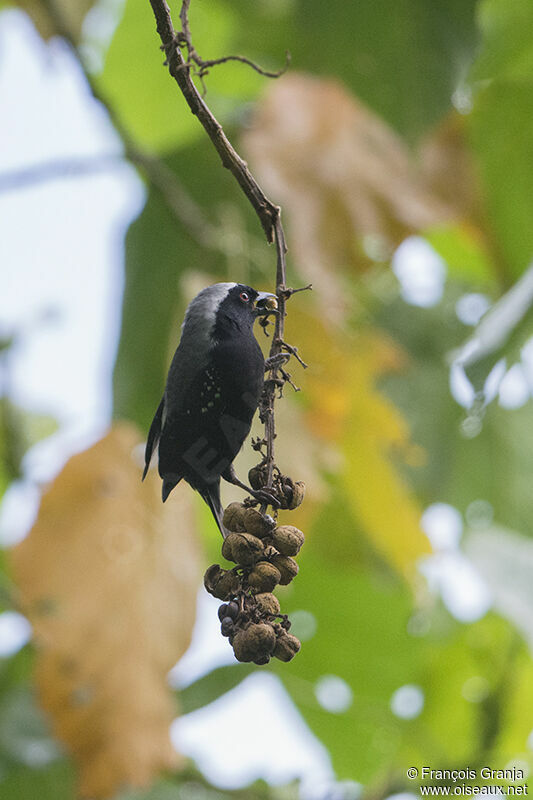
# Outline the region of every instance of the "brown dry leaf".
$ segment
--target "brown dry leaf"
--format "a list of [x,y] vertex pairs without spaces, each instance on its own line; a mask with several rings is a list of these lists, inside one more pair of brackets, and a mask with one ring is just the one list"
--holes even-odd
[[[86,15],[96,0],[54,0],[54,5],[57,9],[57,14],[66,28],[72,36],[75,42],[79,42],[81,38],[82,26]],[[39,0],[16,0],[17,5],[29,15],[42,38],[47,40],[56,35],[62,35],[62,31],[58,30],[54,21],[45,4]]]
[[44,495],[37,521],[29,535],[13,552],[13,566],[24,610],[33,624],[37,649],[36,681],[43,707],[50,713],[56,734],[73,754],[79,766],[81,796],[95,798],[110,797],[121,785],[144,786],[161,770],[176,767],[177,756],[169,741],[169,726],[177,711],[165,676],[189,645],[195,614],[195,603],[199,577],[199,556],[187,487],[178,487],[168,503],[161,503],[160,481],[153,472],[142,485],[139,467],[131,456],[140,436],[129,424],[118,424],[100,441],[85,452],[73,456]]
[[376,384],[382,374],[405,367],[405,357],[402,351],[381,332],[369,328],[353,338],[324,326],[318,316],[308,317],[291,307],[290,322],[298,331],[298,344],[303,356],[312,366],[305,374],[306,403],[305,418],[311,434],[330,444],[335,443],[342,459],[340,474],[346,498],[372,545],[395,569],[409,578],[413,577],[416,560],[430,550],[429,543],[420,528],[422,510],[407,483],[400,475],[391,459],[393,454],[410,464],[424,464],[424,452],[411,442],[408,425],[398,409],[377,390]]
[[[459,158],[454,171],[453,157],[458,158],[459,130],[438,130],[436,138],[425,141],[418,157],[412,155],[397,134],[336,82],[293,73],[275,82],[259,105],[244,143],[250,159],[268,189],[287,212],[291,251],[301,274],[317,288],[331,320],[342,318],[347,296],[340,279],[341,270],[362,271],[372,262],[372,255],[387,258],[407,234],[460,217],[468,202],[458,190],[456,175],[465,166]],[[461,184],[461,192],[471,192],[465,179]]]

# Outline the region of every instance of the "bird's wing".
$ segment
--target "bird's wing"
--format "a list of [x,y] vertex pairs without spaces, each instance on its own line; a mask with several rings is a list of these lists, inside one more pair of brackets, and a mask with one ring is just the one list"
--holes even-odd
[[164,398],[163,398],[160,403],[157,410],[151,425],[148,436],[145,452],[145,466],[143,471],[142,480],[144,480],[148,471],[153,453],[159,442],[161,434],[163,420]]

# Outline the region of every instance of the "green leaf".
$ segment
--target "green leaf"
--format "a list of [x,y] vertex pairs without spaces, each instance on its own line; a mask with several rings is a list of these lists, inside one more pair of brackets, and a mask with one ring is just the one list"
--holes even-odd
[[473,438],[465,438],[457,433],[450,439],[449,444],[454,453],[449,479],[442,488],[441,499],[448,501],[464,512],[472,501],[483,499],[492,505],[495,520],[499,523],[529,535],[533,534],[531,523],[533,512],[533,500],[531,490],[533,478],[533,403],[530,399],[526,405],[519,409],[507,410],[493,404],[489,407],[483,421],[481,432]]
[[448,356],[464,338],[466,328],[458,320],[454,311],[456,290],[450,286],[442,303],[432,309],[419,309],[400,303],[388,304],[380,318],[397,341],[405,347],[409,355],[411,365],[404,374],[388,376],[382,383],[383,389],[400,408],[409,422],[413,441],[422,447],[426,457],[424,464],[403,469],[424,503],[445,502],[452,504],[464,514],[471,502],[481,499],[491,503],[496,522],[529,535],[533,513],[531,489],[533,478],[533,404],[531,400],[519,409],[506,410],[494,402],[488,407],[480,420],[481,430],[473,437],[466,436],[462,424],[469,413],[454,400],[450,390]]
[[[339,779],[372,780],[393,759],[398,745],[399,723],[390,710],[390,698],[397,687],[414,681],[420,644],[406,633],[411,604],[408,590],[384,575],[370,574],[356,567],[341,543],[332,547],[331,537],[338,526],[350,538],[350,519],[332,504],[320,514],[299,559],[301,574],[280,599],[284,611],[306,610],[315,617],[317,635],[303,643],[301,651],[291,663],[273,666],[308,724],[329,750]],[[345,681],[353,692],[353,704],[343,713],[331,713],[320,706],[315,694],[316,682],[325,675],[334,675]],[[377,728],[380,732],[379,737],[374,736]]]
[[205,706],[217,699],[240,684],[242,680],[256,669],[249,665],[240,664],[221,667],[214,670],[183,689],[179,690],[179,701],[181,713],[186,714]]
[[0,777],[0,796],[14,800],[55,800],[75,800],[75,781],[72,767],[66,762],[59,762],[40,768],[33,769],[28,767],[10,770],[6,775]]
[[378,4],[370,0],[347,4],[344,0],[333,0],[325,7],[321,0],[296,0],[292,4],[269,2],[251,4],[246,0],[238,0],[231,5],[241,14],[241,22],[235,33],[235,48],[260,61],[268,54],[279,62],[283,52],[288,49],[292,55],[291,69],[340,79],[360,98],[408,138],[416,138],[441,118],[451,107],[451,97],[462,74],[472,58],[477,39],[474,16],[476,0],[438,0],[428,3],[423,0],[384,0]]
[[[516,638],[505,622],[492,615],[473,625],[464,626],[451,619],[441,608],[426,605],[415,611],[406,589],[386,576],[368,561],[354,566],[349,538],[358,536],[338,499],[317,518],[300,556],[300,575],[281,596],[282,608],[290,614],[302,608],[316,618],[316,635],[303,643],[301,653],[289,664],[271,663],[308,724],[330,752],[338,778],[362,781],[370,788],[380,786],[387,775],[396,769],[403,777],[406,764],[432,764],[438,760],[442,768],[465,763],[481,750],[488,734],[485,730],[485,715],[511,663],[519,654],[523,664],[524,646],[516,646]],[[344,711],[329,712],[319,704],[316,693],[317,681],[325,675],[339,676],[353,691],[353,704]],[[398,717],[390,707],[394,692],[405,684],[419,688],[423,699],[422,711],[411,719]],[[471,702],[465,698],[465,688],[472,679],[484,687],[484,695]],[[503,724],[499,720],[492,734],[504,735]],[[509,718],[508,725],[514,726],[517,720]]]
[[[476,0],[385,0],[380,4],[367,0],[352,4],[337,0],[328,3],[327,16],[320,0],[296,0],[292,3],[213,0],[208,4],[192,3],[190,16],[191,30],[196,49],[206,60],[233,54],[244,54],[270,70],[282,68],[287,50],[292,54],[292,69],[340,79],[364,101],[409,138],[415,138],[436,122],[451,108],[451,96],[472,57],[477,38],[474,17]],[[150,5],[129,0],[108,53],[100,85],[134,135],[142,142],[163,151],[204,135],[164,66]],[[242,115],[242,101],[253,99],[268,80],[242,64],[231,63],[212,68],[206,80],[209,104],[224,124]],[[174,26],[179,29],[178,8],[174,9]]]
[[476,327],[473,334],[456,353],[455,359],[457,363],[463,366],[477,393],[482,393],[485,381],[495,364],[503,358],[512,363],[520,359],[521,350],[533,332],[533,267],[530,267],[514,285],[487,312]]
[[457,224],[444,226],[424,231],[424,237],[445,261],[448,268],[450,277],[458,281],[467,284],[470,288],[474,287],[488,289],[492,287],[496,276],[495,267],[488,253],[484,247],[477,230],[466,225]]
[[531,189],[533,178],[533,81],[497,80],[477,89],[473,110],[468,118],[470,138],[474,157],[478,165],[487,217],[500,252],[500,271],[515,278],[521,275],[533,257],[533,196]]
[[[178,146],[205,136],[200,124],[192,114],[176,83],[164,65],[164,55],[160,49],[161,41],[156,31],[155,18],[149,3],[129,0],[126,4],[123,16],[111,43],[99,83],[106,96],[133,136],[144,145],[161,151],[174,150]],[[234,15],[229,7],[216,2],[192,4],[191,19],[195,45],[201,54],[208,53],[210,58],[228,54],[229,41],[234,27]],[[210,106],[224,111],[224,94],[232,91],[239,100],[250,94],[250,79],[244,66],[240,65],[238,76],[230,77],[231,87],[223,66],[209,78]],[[174,24],[178,30],[179,18],[174,7]],[[254,91],[258,83],[256,75],[253,80]]]
[[409,422],[414,442],[422,447],[426,455],[425,463],[405,470],[409,480],[425,503],[448,502],[464,513],[473,501],[482,499],[491,503],[496,521],[513,529],[529,533],[533,507],[531,488],[533,477],[533,401],[518,409],[506,410],[494,402],[485,411],[478,436],[466,437],[462,424],[469,413],[453,399],[449,384],[449,353],[464,341],[466,328],[458,320],[455,314],[456,289],[452,286],[439,306],[429,309],[418,309],[399,302],[386,306],[380,318],[397,341],[405,347],[410,357],[410,366],[404,374],[388,376],[381,386],[403,412]]
[[530,0],[483,0],[479,5],[478,17],[482,35],[482,44],[471,72],[473,80],[484,80],[496,77],[519,78],[533,78],[533,6]]

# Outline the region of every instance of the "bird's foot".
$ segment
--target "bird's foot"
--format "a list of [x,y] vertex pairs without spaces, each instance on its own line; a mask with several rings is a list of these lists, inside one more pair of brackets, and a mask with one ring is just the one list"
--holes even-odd
[[241,488],[262,505],[269,505],[277,509],[282,505],[273,491],[265,488],[256,490],[247,485],[239,480],[232,466],[230,466],[226,471],[222,473],[222,477],[228,482]]
[[250,488],[246,488],[250,495],[262,505],[269,505],[276,509],[280,507],[281,503],[280,502],[274,493],[266,489],[254,490]]

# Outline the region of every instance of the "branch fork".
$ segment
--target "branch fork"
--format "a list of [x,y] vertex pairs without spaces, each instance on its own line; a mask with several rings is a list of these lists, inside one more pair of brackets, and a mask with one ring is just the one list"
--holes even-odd
[[[284,324],[286,313],[286,302],[294,293],[312,288],[293,289],[287,287],[286,266],[286,256],[287,248],[281,218],[281,209],[268,198],[226,136],[222,127],[206,104],[191,78],[191,68],[195,66],[197,76],[202,80],[211,66],[233,60],[241,61],[251,66],[263,75],[278,77],[284,70],[277,73],[270,73],[260,68],[248,59],[240,56],[233,56],[207,61],[200,57],[193,45],[188,15],[191,0],[182,0],[180,13],[181,31],[175,32],[167,0],[150,0],[170,75],[175,79],[192,113],[196,116],[211,140],[221,159],[223,166],[232,173],[258,216],[268,242],[275,243],[277,258],[276,275],[277,313],[273,315],[275,319],[275,328],[268,361],[272,366],[267,367],[270,371],[260,404],[260,417],[265,426],[265,436],[259,448],[256,442],[253,446],[263,452],[267,472],[266,491],[273,488],[275,463],[274,456],[275,425],[274,414],[274,404],[277,388],[282,389],[287,381],[296,390],[290,376],[282,367],[286,360],[282,356],[294,356],[302,365],[306,366],[295,348],[284,341]],[[183,55],[182,48],[187,51],[187,60]],[[261,448],[264,441],[265,451]],[[266,504],[261,510],[266,511]]]

